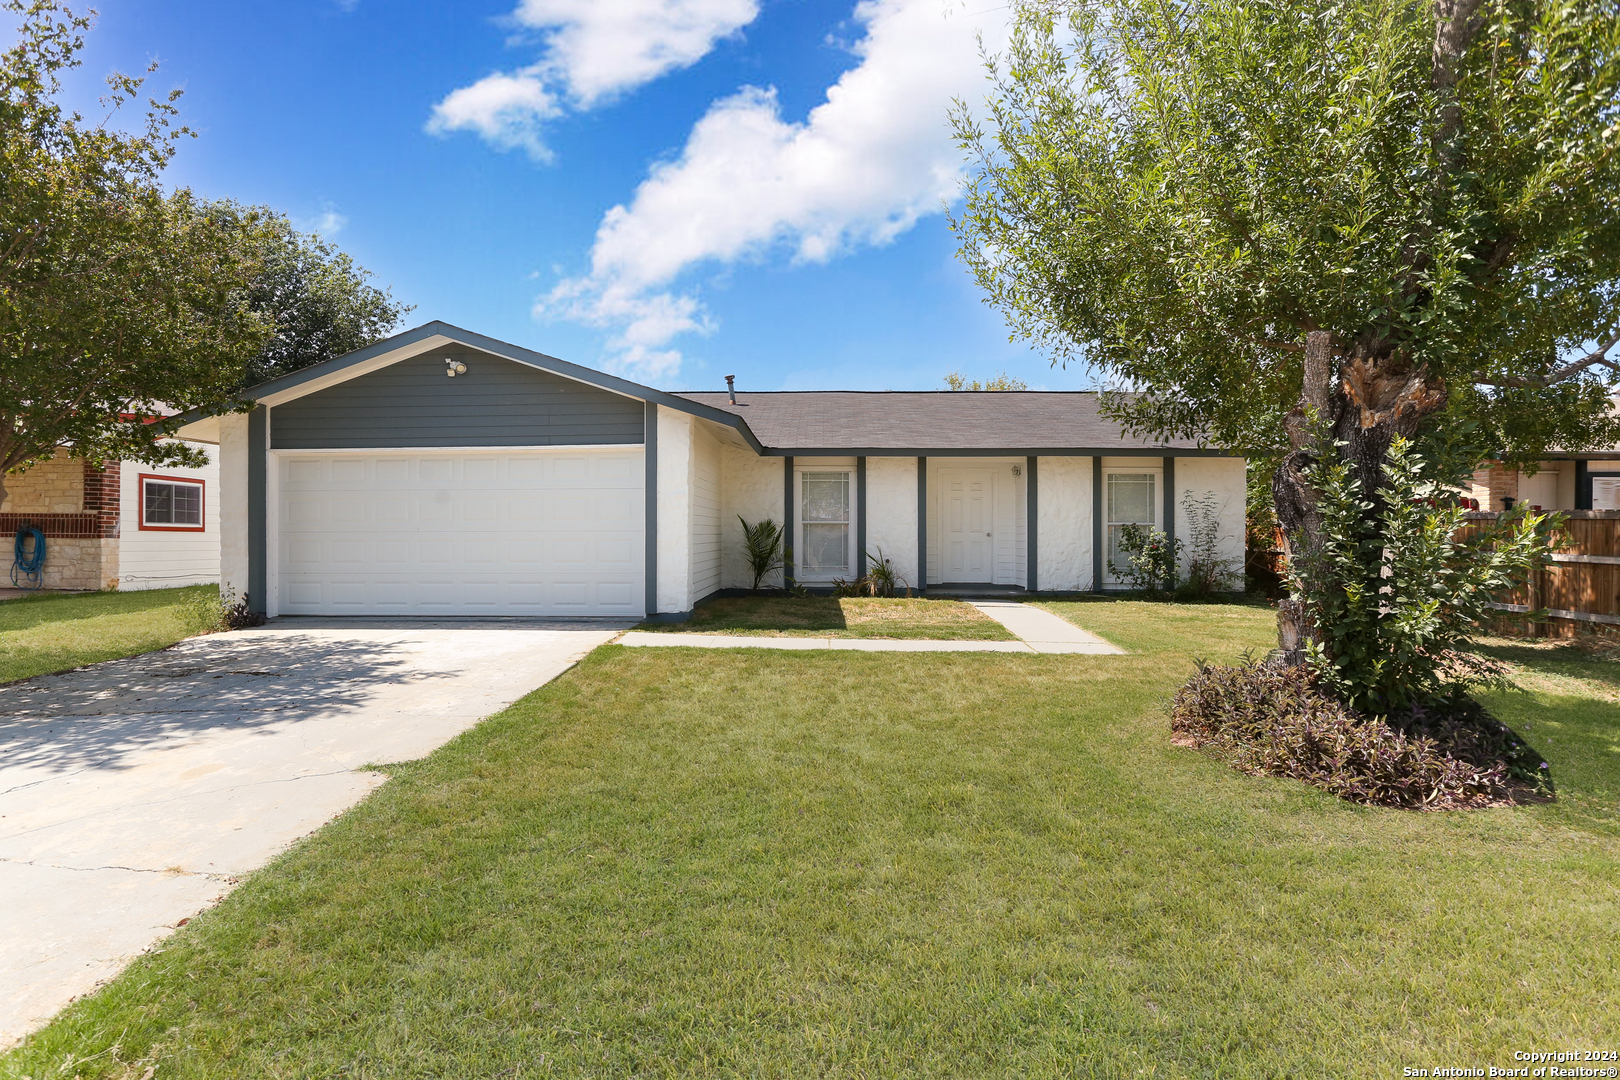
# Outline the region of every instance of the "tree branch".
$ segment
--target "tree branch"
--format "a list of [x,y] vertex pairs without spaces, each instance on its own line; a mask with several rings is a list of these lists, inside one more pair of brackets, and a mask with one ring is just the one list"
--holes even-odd
[[1479,371],[1472,372],[1471,379],[1477,384],[1506,388],[1519,388],[1542,389],[1558,384],[1595,367],[1604,367],[1620,373],[1620,361],[1606,355],[1620,343],[1620,330],[1616,332],[1592,351],[1566,363],[1550,369],[1545,375],[1533,378],[1519,377],[1506,377],[1494,378]]

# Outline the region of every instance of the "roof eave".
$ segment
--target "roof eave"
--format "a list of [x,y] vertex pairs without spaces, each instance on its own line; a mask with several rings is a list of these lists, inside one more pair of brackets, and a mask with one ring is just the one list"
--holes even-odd
[[[675,395],[435,320],[365,347],[242,391],[243,400],[270,406],[286,403],[423,353],[452,344],[461,345],[630,398],[650,402],[734,428],[757,454],[765,450],[741,416]],[[170,419],[178,429],[196,424],[211,415],[195,410]]]

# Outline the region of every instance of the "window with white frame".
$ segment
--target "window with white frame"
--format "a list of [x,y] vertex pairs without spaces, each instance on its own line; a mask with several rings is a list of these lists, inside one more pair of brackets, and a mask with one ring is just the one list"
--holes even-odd
[[800,472],[800,501],[799,536],[795,560],[797,577],[804,580],[829,579],[849,576],[851,567],[851,522],[850,473],[846,471],[806,471]]
[[204,482],[197,480],[143,475],[140,479],[141,487],[141,528],[158,529],[201,530],[204,526]]
[[[1120,547],[1124,525],[1135,524],[1152,528],[1157,526],[1156,497],[1158,474],[1153,472],[1108,472],[1106,479],[1106,513],[1107,535],[1106,560],[1108,566],[1123,566],[1129,563],[1129,557]],[[1117,575],[1110,574],[1110,579],[1117,579]]]

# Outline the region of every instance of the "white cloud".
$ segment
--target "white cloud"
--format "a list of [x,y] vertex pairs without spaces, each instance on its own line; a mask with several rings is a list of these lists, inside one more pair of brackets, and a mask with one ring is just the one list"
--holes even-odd
[[513,17],[520,25],[546,33],[546,54],[540,66],[584,108],[604,98],[646,84],[671,71],[689,66],[708,54],[716,42],[754,21],[760,8],[755,0],[523,0]]
[[519,28],[541,34],[541,60],[510,73],[496,73],[453,92],[435,106],[426,129],[435,135],[470,129],[500,148],[524,148],[540,160],[548,157],[539,134],[544,123],[562,114],[564,101],[572,108],[584,110],[702,59],[719,41],[757,18],[757,0],[522,0],[510,18]]
[[322,202],[319,214],[311,218],[294,217],[291,222],[299,231],[317,233],[328,238],[334,236],[348,224],[349,218],[338,211],[334,204],[327,202]]
[[436,135],[459,130],[474,130],[489,142],[504,149],[523,148],[537,159],[544,160],[550,157],[539,135],[542,121],[561,115],[561,108],[538,74],[526,69],[514,75],[494,74],[453,92],[436,105],[426,130]]
[[682,359],[680,352],[660,347],[682,333],[709,334],[714,327],[695,298],[662,293],[646,294],[615,287],[599,288],[585,278],[561,283],[544,302],[547,311],[597,327],[614,328],[608,346],[612,354],[606,366],[611,370],[652,378],[675,375]]
[[[589,275],[564,281],[537,306],[537,313],[570,317],[600,325],[636,325],[638,347],[658,356],[659,374],[672,374],[669,343],[681,332],[714,329],[695,296],[666,289],[685,270],[708,262],[729,263],[785,247],[797,262],[823,262],[857,246],[884,244],[957,195],[961,163],[948,126],[951,99],[978,100],[985,86],[976,33],[994,50],[1006,40],[1005,12],[985,21],[949,12],[940,0],[862,0],[853,13],[866,32],[852,47],[861,62],[843,75],[802,123],[783,119],[775,90],[750,87],[714,104],[693,128],[678,159],[655,166],[629,202],[607,211],[596,234]],[[642,320],[636,313],[643,308],[682,311],[692,328],[676,320]],[[620,363],[634,364],[625,348]]]

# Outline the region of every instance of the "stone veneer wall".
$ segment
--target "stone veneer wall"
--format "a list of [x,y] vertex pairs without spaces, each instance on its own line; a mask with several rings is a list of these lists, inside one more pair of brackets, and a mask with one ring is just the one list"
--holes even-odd
[[[6,477],[6,498],[0,506],[0,540],[10,540],[19,528],[29,525],[42,529],[47,539],[47,557],[44,572],[45,589],[92,590],[117,587],[118,572],[119,507],[120,503],[119,469],[116,462],[100,469],[60,448],[52,459],[36,464],[23,473]],[[10,552],[6,551],[0,587],[10,587]]]

